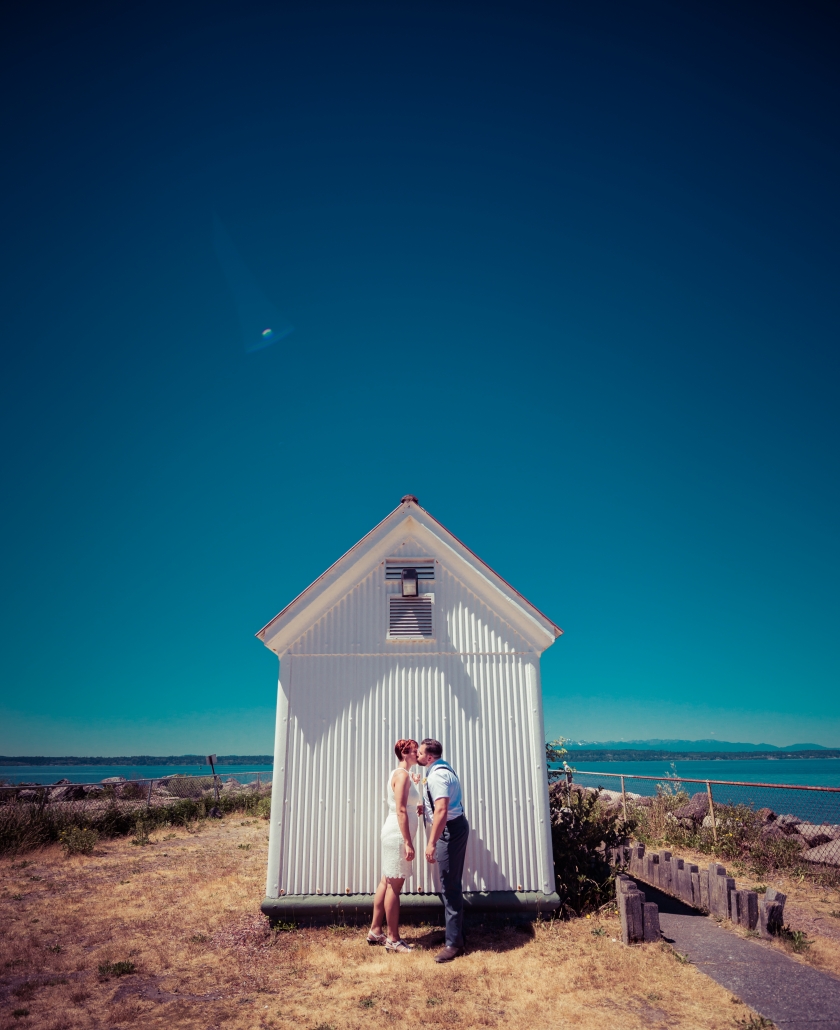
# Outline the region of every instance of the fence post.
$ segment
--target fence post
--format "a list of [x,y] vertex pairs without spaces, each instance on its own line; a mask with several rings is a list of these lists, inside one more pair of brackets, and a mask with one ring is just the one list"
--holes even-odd
[[715,816],[712,792],[711,784],[708,780],[706,783],[709,803],[709,813],[712,821],[713,837],[715,844],[717,844],[717,837],[716,820]]
[[627,807],[627,803],[625,787],[625,779],[624,775],[621,775],[621,784],[622,798],[624,821],[626,823],[628,822]]
[[150,808],[151,804],[152,787],[154,781],[150,779],[149,782],[147,797],[147,808]]
[[215,772],[215,766],[216,754],[212,755],[208,755],[207,760],[211,767],[214,785],[214,794],[217,807],[219,804],[219,794],[218,777]]
[[260,774],[258,770],[257,775],[257,788],[258,792],[260,791],[261,787],[261,783]]

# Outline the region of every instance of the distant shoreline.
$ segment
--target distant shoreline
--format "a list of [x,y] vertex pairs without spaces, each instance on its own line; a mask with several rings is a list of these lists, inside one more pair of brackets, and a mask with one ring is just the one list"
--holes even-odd
[[679,761],[711,761],[776,760],[784,761],[808,759],[840,759],[840,749],[828,749],[797,751],[759,751],[737,752],[728,751],[688,752],[679,752],[636,749],[568,749],[566,757],[566,762],[594,761],[609,762],[662,761],[674,762]]
[[[60,757],[32,756],[0,756],[0,767],[33,766],[129,766],[133,767],[181,765],[207,765],[207,755],[155,756],[144,756],[92,757],[64,756]],[[252,764],[264,765],[273,764],[273,755],[218,755],[215,761],[217,766]]]
[[[583,762],[696,761],[733,761],[756,760],[784,761],[812,759],[840,759],[840,749],[829,749],[794,751],[753,751],[743,752],[721,751],[715,752],[663,751],[640,749],[568,749],[566,761],[577,763]],[[206,755],[144,756],[90,757],[68,756],[59,757],[37,756],[0,756],[0,767],[9,768],[23,766],[125,766],[132,767],[155,766],[207,766]],[[219,755],[216,759],[216,766],[239,765],[273,765],[273,755]]]

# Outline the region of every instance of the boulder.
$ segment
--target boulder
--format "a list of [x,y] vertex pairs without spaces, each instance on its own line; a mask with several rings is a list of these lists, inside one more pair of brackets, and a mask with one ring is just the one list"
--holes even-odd
[[797,834],[803,837],[808,843],[810,848],[828,843],[834,838],[830,834],[825,832],[825,827],[814,825],[810,823],[800,823],[797,827]]
[[35,789],[26,788],[18,791],[17,796],[18,800],[25,801],[32,801],[36,800],[41,796],[41,792]]
[[803,860],[810,863],[826,865],[840,868],[840,840],[833,840],[829,842],[806,850],[801,856]]
[[149,789],[149,785],[148,781],[129,781],[120,786],[115,787],[120,797],[129,800],[140,800],[148,797]]
[[67,778],[62,778],[61,780],[55,781],[54,786],[59,786],[65,784],[69,784],[71,781]]
[[759,817],[762,822],[766,824],[773,822],[777,817],[775,813],[769,808],[765,807],[766,808],[761,808],[756,811],[756,816]]
[[796,828],[802,820],[791,814],[783,814],[785,815],[778,816],[774,824],[788,833],[794,833]]
[[85,797],[85,792],[84,785],[80,784],[72,784],[66,781],[66,785],[52,788],[50,792],[50,802],[65,802],[80,799]]
[[788,839],[797,844],[802,851],[808,850],[810,846],[808,841],[802,836],[795,832],[794,834],[788,835]]
[[787,837],[787,834],[780,828],[771,823],[761,828],[761,835],[763,839],[768,840],[783,839]]
[[119,776],[112,777],[104,778],[100,781],[103,784],[118,784],[127,782],[125,777]]
[[700,823],[709,813],[709,802],[707,793],[703,792],[699,792],[692,796],[688,803],[673,811],[673,816],[679,820],[684,820],[689,819]]

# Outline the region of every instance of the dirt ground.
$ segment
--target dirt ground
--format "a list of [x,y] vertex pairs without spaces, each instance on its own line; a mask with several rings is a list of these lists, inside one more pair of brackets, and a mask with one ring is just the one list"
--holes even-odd
[[104,841],[91,856],[66,858],[57,847],[0,862],[0,1029],[88,1030],[119,1027],[272,1028],[288,1027],[335,1030],[422,1021],[426,1027],[573,1028],[577,1030],[679,1028],[694,1030],[759,1026],[748,1009],[661,944],[623,948],[615,916],[522,927],[486,924],[469,926],[469,954],[444,967],[432,962],[443,932],[431,926],[405,927],[404,937],[416,946],[412,955],[392,955],[365,942],[363,929],[343,927],[269,930],[258,908],[263,895],[267,837],[265,822],[233,816],[192,828],[158,832],[147,846],[136,846],[126,839]]

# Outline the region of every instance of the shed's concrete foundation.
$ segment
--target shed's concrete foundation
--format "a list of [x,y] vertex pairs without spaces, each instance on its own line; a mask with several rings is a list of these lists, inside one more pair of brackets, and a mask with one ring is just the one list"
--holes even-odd
[[[369,921],[372,916],[374,895],[370,894],[353,894],[349,895],[295,895],[264,899],[260,908],[271,922],[294,922],[306,925],[322,925],[340,923],[357,924]],[[539,917],[550,918],[560,908],[560,897],[555,893],[504,891],[464,892],[465,914],[534,920]],[[436,894],[409,893],[401,895],[401,921],[408,923],[428,921],[442,922],[444,911],[441,897]]]

